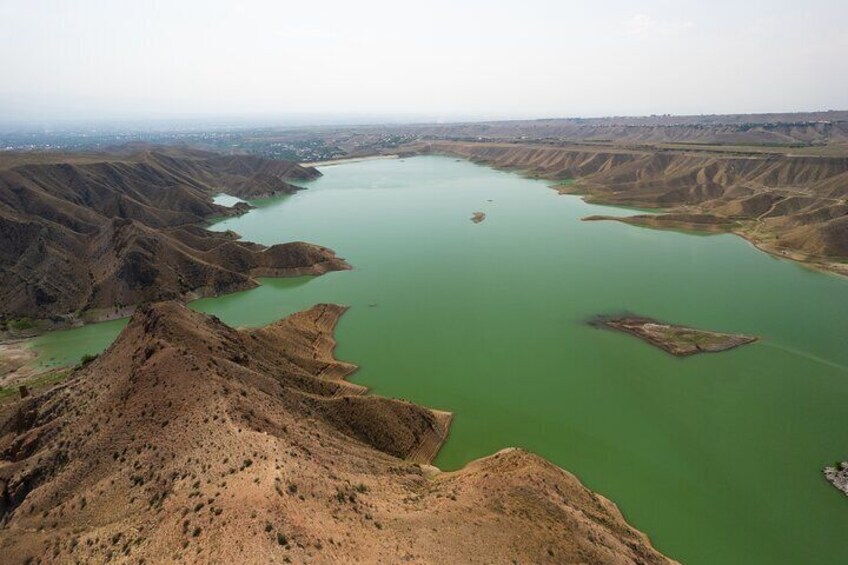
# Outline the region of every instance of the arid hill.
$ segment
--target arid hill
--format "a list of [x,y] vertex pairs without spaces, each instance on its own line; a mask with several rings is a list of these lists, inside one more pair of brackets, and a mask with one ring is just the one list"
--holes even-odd
[[313,178],[321,173],[289,162],[175,149],[139,151],[73,155],[51,154],[4,154],[0,165],[0,201],[0,268],[4,282],[0,290],[0,319],[7,321],[26,318],[64,324],[80,318],[101,319],[127,314],[128,309],[141,302],[213,294],[248,288],[256,284],[254,277],[320,273],[348,267],[329,250],[301,242],[266,247],[237,240],[237,236],[206,231],[199,224],[212,217],[245,212],[245,203],[230,209],[213,203],[212,196],[220,191],[251,198],[298,190],[285,180]]
[[810,155],[848,156],[848,111],[825,111],[792,113],[676,116],[672,115],[622,116],[587,118],[562,118],[443,123],[395,124],[349,127],[319,127],[293,132],[274,130],[250,136],[251,143],[275,143],[283,139],[295,143],[305,138],[321,140],[326,144],[341,148],[350,156],[404,152],[399,142],[443,140],[475,142],[551,143],[565,146],[588,145],[597,148],[616,148],[668,150],[694,150],[733,154],[740,151],[777,154],[789,152]]
[[848,112],[823,112],[807,114],[712,116],[670,116],[550,119],[482,122],[409,126],[407,130],[423,137],[462,140],[481,138],[492,140],[549,140],[630,144],[681,143],[685,144],[760,145],[778,147],[805,146],[848,142]]
[[138,308],[127,328],[104,354],[46,393],[20,401],[0,423],[0,549],[5,563],[42,562],[345,562],[513,563],[669,563],[640,533],[628,526],[614,504],[583,487],[575,477],[524,450],[506,450],[448,474],[427,465],[445,438],[450,417],[406,402],[364,395],[364,388],[343,381],[356,367],[333,359],[332,330],[344,307],[322,304],[260,329],[238,331],[173,301]]
[[806,157],[786,155],[721,155],[692,152],[664,152],[585,147],[571,148],[540,144],[484,143],[434,141],[417,145],[419,151],[456,155],[499,167],[519,170],[535,176],[557,180],[574,179],[573,183],[561,185],[560,192],[585,194],[588,202],[662,209],[662,214],[634,216],[620,220],[655,227],[732,231],[745,237],[768,252],[813,264],[819,267],[848,275],[848,157]]

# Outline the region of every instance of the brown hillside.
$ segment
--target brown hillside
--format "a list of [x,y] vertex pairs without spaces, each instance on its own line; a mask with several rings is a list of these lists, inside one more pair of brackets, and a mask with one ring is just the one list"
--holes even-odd
[[220,191],[251,198],[296,190],[285,179],[308,179],[321,173],[290,162],[171,149],[124,154],[74,155],[3,156],[7,168],[0,170],[0,269],[5,279],[0,291],[0,320],[27,317],[62,323],[71,322],[80,315],[96,319],[125,314],[125,309],[141,302],[221,293],[255,286],[254,277],[314,274],[348,267],[327,248],[297,243],[267,248],[203,229],[198,225],[210,217],[245,212],[247,205],[228,208],[214,204],[211,196]]
[[238,331],[174,302],[139,308],[120,337],[102,356],[49,392],[22,401],[0,424],[0,548],[4,562],[203,562],[411,562],[667,563],[642,534],[629,527],[613,504],[583,487],[575,477],[522,450],[507,450],[448,474],[420,464],[433,456],[446,435],[449,416],[401,401],[362,395],[364,389],[341,380],[355,368],[332,358],[332,330],[344,307],[323,304],[261,329]]

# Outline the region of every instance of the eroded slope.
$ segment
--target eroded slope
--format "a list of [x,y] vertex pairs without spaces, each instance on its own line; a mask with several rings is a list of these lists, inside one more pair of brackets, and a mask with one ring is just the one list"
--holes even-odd
[[309,179],[321,173],[290,162],[171,149],[160,151],[75,156],[56,155],[20,156],[3,156],[8,168],[0,170],[0,268],[4,282],[0,289],[0,320],[31,318],[62,324],[84,317],[99,319],[124,315],[137,303],[219,293],[248,288],[256,284],[254,277],[321,273],[348,267],[327,248],[300,243],[268,247],[240,241],[232,234],[211,233],[198,225],[208,218],[245,212],[247,205],[228,208],[214,204],[211,196],[220,191],[251,198],[296,190],[286,179]]

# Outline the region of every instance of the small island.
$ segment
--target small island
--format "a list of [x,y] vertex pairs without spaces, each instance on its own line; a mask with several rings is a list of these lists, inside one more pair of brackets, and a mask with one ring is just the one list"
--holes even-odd
[[676,356],[683,357],[706,352],[720,352],[754,342],[758,338],[739,334],[730,334],[696,329],[689,327],[670,324],[645,317],[630,315],[616,317],[612,316],[599,316],[593,319],[590,324],[597,327],[603,327],[625,332],[637,337]]
[[474,212],[471,218],[470,218],[472,222],[476,223],[480,223],[486,219],[486,214],[478,211],[479,212]]
[[844,461],[831,467],[826,467],[823,471],[826,479],[838,489],[848,496],[848,461]]

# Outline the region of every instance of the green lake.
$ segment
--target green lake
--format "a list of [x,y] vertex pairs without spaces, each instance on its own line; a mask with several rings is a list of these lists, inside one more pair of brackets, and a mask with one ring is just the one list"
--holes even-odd
[[[848,499],[824,480],[821,467],[848,456],[848,281],[768,256],[734,235],[703,236],[638,228],[613,222],[580,222],[588,214],[628,214],[626,210],[589,205],[576,196],[560,196],[543,182],[445,157],[363,161],[321,168],[324,175],[294,195],[254,202],[258,208],[243,216],[219,221],[212,229],[233,229],[246,239],[268,244],[301,239],[331,247],[355,269],[314,278],[264,279],[257,289],[191,304],[234,325],[262,325],[321,301],[351,305],[337,328],[337,357],[361,366],[352,379],[377,393],[455,412],[450,438],[434,463],[448,470],[507,446],[522,446],[551,460],[618,504],[631,524],[648,534],[658,549],[686,564],[848,563]],[[585,321],[597,314],[625,311],[711,330],[760,335],[759,343],[722,353],[677,359],[626,334],[590,328]],[[45,335],[36,342],[44,363],[63,364],[105,347],[124,324],[120,321]],[[480,225],[469,220],[476,210],[488,215]]]

